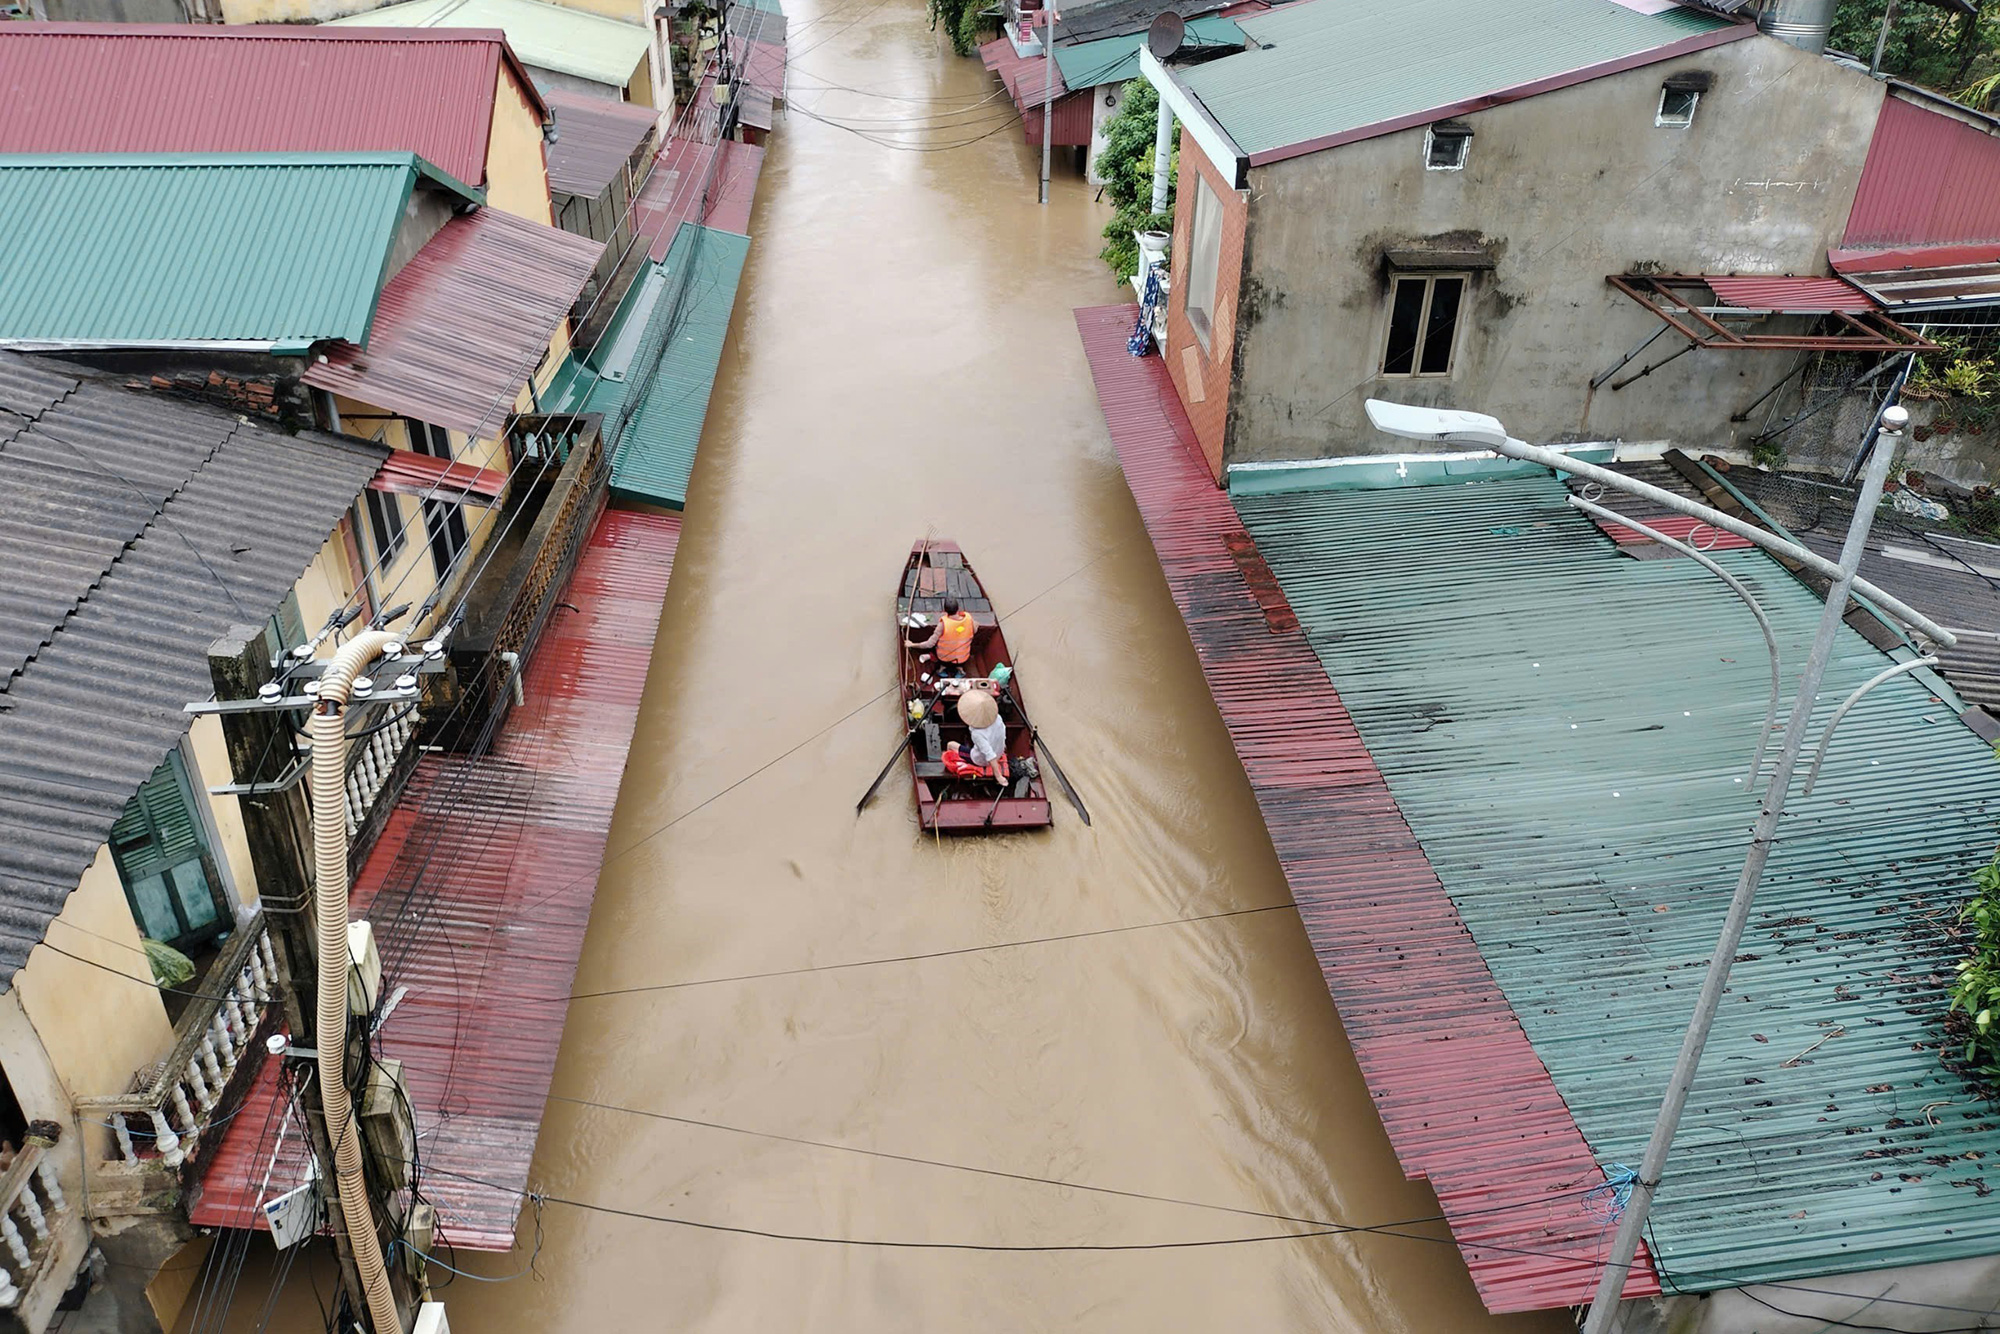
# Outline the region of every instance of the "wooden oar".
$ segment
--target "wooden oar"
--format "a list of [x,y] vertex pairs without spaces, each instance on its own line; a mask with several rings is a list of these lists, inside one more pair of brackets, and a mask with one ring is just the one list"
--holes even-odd
[[911,728],[905,735],[873,782],[857,803],[855,808],[857,816],[874,796],[882,783],[911,744],[917,729]]
[[1084,804],[1040,734],[1038,728],[1031,728],[1032,743],[1048,763],[1051,771],[1067,799],[1071,803],[1086,826],[1091,826],[1091,818]]

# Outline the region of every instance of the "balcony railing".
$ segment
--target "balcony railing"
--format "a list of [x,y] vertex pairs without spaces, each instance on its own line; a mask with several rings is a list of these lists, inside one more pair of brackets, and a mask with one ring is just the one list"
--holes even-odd
[[[50,1123],[36,1123],[29,1138],[0,1173],[0,1311],[13,1315],[32,1305],[42,1319],[74,1279],[74,1261],[80,1257],[80,1247],[60,1245],[69,1207],[59,1180],[54,1144],[61,1130]],[[58,1264],[59,1252],[69,1250],[70,1263]]]
[[449,728],[438,722],[424,740],[451,750],[474,750],[509,707],[516,682],[555,610],[589,533],[606,500],[611,463],[596,413],[514,417],[508,433],[514,457],[546,460],[542,473],[551,479],[520,488],[509,504],[536,506],[531,524],[524,513],[508,527],[521,534],[497,553],[468,595],[464,623],[451,642],[449,673],[425,677],[425,714],[429,719],[455,719]]
[[233,1080],[239,1064],[258,1033],[277,995],[277,964],[261,914],[238,929],[225,946],[200,990],[206,994],[192,1001],[176,1026],[176,1041],[163,1061],[135,1075],[131,1092],[79,1098],[77,1104],[87,1117],[109,1123],[115,1140],[115,1163],[177,1169],[196,1155],[217,1112],[247,1080]]
[[406,709],[376,724],[383,730],[349,741],[345,785],[345,822],[350,844],[350,860],[357,868],[365,859],[416,764],[420,748],[413,744],[420,723],[415,708]]

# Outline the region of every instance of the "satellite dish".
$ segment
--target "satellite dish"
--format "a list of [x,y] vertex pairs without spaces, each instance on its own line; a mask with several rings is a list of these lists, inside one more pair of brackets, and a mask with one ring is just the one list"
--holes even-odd
[[1148,48],[1155,58],[1164,61],[1174,55],[1181,47],[1185,34],[1185,19],[1177,12],[1169,10],[1158,14],[1149,27],[1147,37]]

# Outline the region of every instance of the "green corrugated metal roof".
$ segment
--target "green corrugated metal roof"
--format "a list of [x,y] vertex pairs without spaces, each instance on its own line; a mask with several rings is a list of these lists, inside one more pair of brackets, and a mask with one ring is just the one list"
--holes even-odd
[[[1421,843],[1599,1161],[1637,1165],[1743,857],[1757,802],[1744,780],[1769,685],[1762,635],[1741,603],[1691,561],[1623,558],[1547,478],[1403,490],[1244,497],[1236,501]],[[1988,1165],[2000,1162],[2000,1116],[1937,1059],[1942,984],[1955,958],[1940,936],[2000,831],[2000,766],[1985,744],[1907,677],[1878,688],[1847,716],[1812,797],[1794,795],[1654,1210],[1654,1251],[1674,1286],[1700,1290],[2000,1252],[2000,1195],[1984,1195]],[[1788,684],[1802,665],[1821,607],[1807,590],[1760,552],[1715,556],[1759,594],[1781,642]],[[1819,721],[1888,660],[1844,627],[1818,708]]]
[[408,153],[359,154],[0,155],[0,237],[7,237],[7,262],[0,269],[0,341],[18,344],[53,343],[119,344],[240,340],[298,348],[318,338],[364,342],[404,207],[421,173],[477,201],[481,196]]
[[622,88],[631,81],[640,63],[646,59],[651,39],[646,27],[540,0],[406,0],[400,3],[328,21],[333,26],[424,28],[436,27],[501,29],[522,63]]
[[[1056,47],[1057,65],[1066,86],[1073,90],[1124,82],[1139,77],[1138,49],[1146,43],[1146,32],[1137,33]],[[1187,20],[1183,49],[1243,46],[1243,33],[1234,20],[1215,13]]]
[[1416,0],[1399,6],[1308,2],[1237,20],[1256,45],[1251,50],[1176,72],[1244,151],[1251,155],[1449,107],[1472,99],[1734,26],[1727,19],[1678,7],[1648,16],[1607,0],[1523,0],[1503,5],[1487,0]]
[[[685,292],[677,311],[677,326],[642,402],[616,443],[611,490],[621,497],[681,508],[687,488],[750,240],[745,236],[684,222],[657,273],[670,292],[686,265]],[[616,412],[624,385],[605,378],[592,390],[586,411]],[[609,342],[620,337],[615,329],[606,335]],[[629,377],[635,384],[641,377],[633,370]]]

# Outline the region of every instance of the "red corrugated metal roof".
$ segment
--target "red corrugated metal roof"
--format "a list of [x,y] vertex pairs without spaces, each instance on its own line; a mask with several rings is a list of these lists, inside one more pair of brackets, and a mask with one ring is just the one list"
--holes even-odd
[[483,186],[498,70],[503,59],[538,112],[547,115],[534,86],[498,31],[182,25],[0,23],[0,153],[65,152],[286,152],[411,150],[461,181]]
[[1876,302],[1840,278],[1808,276],[1703,276],[1703,281],[1726,303],[1739,309],[1791,313],[1868,312],[1876,309]]
[[1042,142],[1046,82],[1053,71],[1053,144],[1060,146],[1085,146],[1090,143],[1094,90],[1087,89],[1072,93],[1064,81],[1059,68],[1039,56],[1019,57],[1008,38],[1002,37],[979,47],[982,63],[997,74],[1022,119],[1024,138],[1029,145],[1039,147]]
[[421,495],[461,503],[493,504],[505,490],[508,478],[505,472],[405,450],[396,450],[390,454],[369,484],[370,489],[393,493]]
[[487,208],[451,219],[383,288],[366,348],[336,343],[302,377],[307,383],[481,439],[498,432],[604,249],[603,243]]
[[655,109],[553,89],[545,95],[556,121],[557,139],[547,148],[547,169],[550,188],[566,194],[594,198],[603,192],[658,125],[659,113]]
[[[1577,1193],[1603,1177],[1589,1149],[1405,821],[1275,580],[1203,462],[1194,433],[1159,357],[1132,358],[1125,348],[1138,308],[1127,304],[1075,312],[1114,446],[1252,788],[1384,1127],[1407,1174],[1430,1180],[1484,1303],[1493,1311],[1540,1309],[1588,1301],[1607,1242],[1607,1224]],[[1660,1291],[1644,1251],[1625,1291],[1631,1297]]]
[[[679,517],[611,511],[598,521],[563,601],[528,665],[525,706],[515,710],[490,754],[474,760],[427,756],[355,883],[354,915],[365,918],[384,899],[376,930],[389,984],[411,987],[377,1036],[378,1054],[401,1061],[417,1119],[427,1194],[440,1210],[443,1238],[462,1250],[505,1251],[513,1245],[520,1195],[465,1180],[466,1176],[524,1191],[566,1017],[566,1005],[545,1000],[571,991],[680,530]],[[190,1219],[199,1227],[256,1228],[267,1174],[273,1195],[301,1180],[305,1155],[295,1126],[274,1170],[276,1074],[262,1070],[204,1173]],[[437,897],[422,913],[397,914],[415,867]],[[432,794],[458,795],[469,776],[479,800],[445,805]]]
[[1884,100],[1863,170],[1844,239],[1845,247],[1882,247],[2000,241],[2000,137],[1944,114],[1924,109],[1892,94]]
[[[1740,536],[1714,528],[1693,517],[1678,515],[1659,515],[1648,517],[1629,515],[1634,519],[1663,534],[1692,544],[1704,551],[1749,550],[1753,544]],[[1593,522],[1619,546],[1641,546],[1653,544],[1653,539],[1628,526],[1600,519]]]
[[729,39],[744,82],[771,94],[778,105],[783,105],[787,56],[786,46],[780,42],[748,40],[737,34],[731,34]]
[[[713,175],[706,175],[711,160],[717,157],[717,145],[677,138],[669,140],[648,177],[634,212],[636,230],[650,240],[650,257],[655,263],[664,260],[681,223],[690,221],[746,236],[765,149],[735,140],[723,141]],[[705,209],[701,189],[704,179],[708,182]]]

